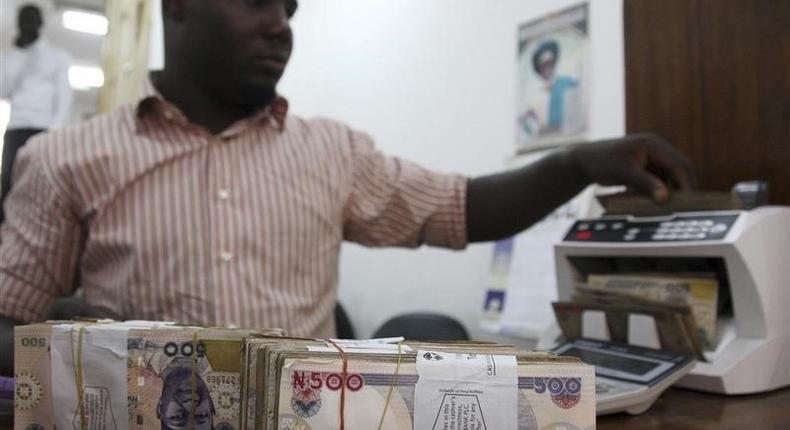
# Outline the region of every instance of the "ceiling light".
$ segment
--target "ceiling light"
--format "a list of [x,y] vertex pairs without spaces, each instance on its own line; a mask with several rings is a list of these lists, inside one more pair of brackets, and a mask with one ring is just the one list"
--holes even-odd
[[91,12],[74,10],[65,10],[62,15],[62,23],[65,28],[76,31],[98,35],[106,35],[108,31],[108,19],[103,15]]
[[101,88],[104,84],[104,74],[101,68],[88,66],[71,66],[68,72],[68,76],[71,87],[77,90],[88,90],[94,88]]

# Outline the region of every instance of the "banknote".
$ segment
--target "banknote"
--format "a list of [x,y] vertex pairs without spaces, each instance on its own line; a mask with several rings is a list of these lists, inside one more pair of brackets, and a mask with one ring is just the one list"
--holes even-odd
[[52,333],[52,325],[39,324],[15,327],[14,355],[15,387],[14,412],[14,426],[15,430],[38,429],[53,429],[52,396],[50,388],[51,372],[51,365],[49,349]]
[[592,290],[597,291],[640,298],[661,303],[686,304],[690,306],[697,326],[699,340],[705,350],[715,349],[717,342],[717,325],[719,284],[714,276],[710,275],[686,276],[653,275],[647,274],[593,274],[588,276],[586,287]]
[[743,204],[735,193],[710,191],[676,191],[671,193],[667,202],[657,203],[648,197],[626,193],[620,194],[598,196],[599,201],[608,215],[656,216],[672,214],[682,212],[693,212],[723,210],[738,210],[743,208]]
[[164,430],[188,428],[211,430],[216,429],[231,430],[239,428],[240,406],[240,363],[242,339],[252,331],[234,330],[206,329],[190,327],[173,327],[154,330],[131,330],[128,339],[128,417],[130,429],[160,428]]
[[[317,357],[295,357],[286,355],[280,358],[278,365],[278,398],[276,411],[277,429],[336,429],[340,420],[341,392],[343,396],[345,428],[350,430],[381,429],[395,430],[412,429],[415,411],[415,388],[419,379],[414,356],[404,357],[400,367],[391,356],[388,360],[359,357],[349,358],[344,381],[340,359],[321,359]],[[546,357],[536,360],[518,358],[517,430],[540,429],[579,429],[586,430],[595,428],[595,395],[594,368],[577,362],[554,362]],[[450,415],[444,419],[459,424],[473,413],[484,416],[486,410],[473,411],[478,405],[472,393],[468,396],[460,395],[447,396],[436,413]]]
[[[278,359],[281,355],[290,353],[303,354],[322,359],[335,359],[340,356],[334,349],[327,353],[325,347],[329,344],[325,341],[310,339],[286,338],[278,342],[270,343],[262,347],[258,353],[255,385],[257,394],[255,398],[255,429],[277,430],[277,416],[275,412],[279,387],[276,382],[279,369]],[[413,351],[422,348],[431,348],[442,351],[469,351],[473,352],[505,354],[514,354],[518,351],[514,346],[487,342],[427,342],[405,341],[402,345],[402,350]],[[389,353],[381,353],[376,346],[375,353],[371,353],[356,349],[346,349],[348,356],[360,356],[376,360],[389,360],[397,356],[398,348],[390,349]],[[250,342],[259,342],[257,339]]]

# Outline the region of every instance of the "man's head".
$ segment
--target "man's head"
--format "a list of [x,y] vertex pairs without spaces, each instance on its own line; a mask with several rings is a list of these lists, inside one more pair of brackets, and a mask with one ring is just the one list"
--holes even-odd
[[538,74],[546,81],[550,81],[554,76],[559,55],[559,47],[556,41],[550,40],[549,41],[543,42],[537,49],[533,55],[532,60],[534,70]]
[[290,20],[297,8],[297,0],[163,0],[163,14],[165,26],[165,71],[178,74],[180,79],[188,80],[213,98],[223,103],[251,109],[269,104],[274,99],[276,86],[283,73],[290,56],[293,44]]
[[25,47],[37,40],[44,22],[41,10],[38,6],[31,4],[22,6],[19,10],[17,19],[18,29],[19,33],[17,37],[16,43],[18,47]]

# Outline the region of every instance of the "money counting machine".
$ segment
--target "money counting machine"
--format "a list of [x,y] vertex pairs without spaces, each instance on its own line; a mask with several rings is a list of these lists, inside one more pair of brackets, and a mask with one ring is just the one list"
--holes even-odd
[[[714,349],[704,351],[705,360],[697,361],[693,369],[676,384],[683,387],[722,394],[741,394],[762,392],[790,385],[790,207],[762,207],[748,211],[685,212],[662,217],[605,216],[599,219],[576,222],[555,249],[559,301],[569,301],[574,293],[574,285],[591,273],[714,273],[719,283],[719,307],[717,321],[717,342]],[[539,342],[539,348],[549,349],[557,345],[559,329],[555,328]],[[629,331],[629,341],[640,332]],[[648,327],[643,325],[642,335],[648,335]]]

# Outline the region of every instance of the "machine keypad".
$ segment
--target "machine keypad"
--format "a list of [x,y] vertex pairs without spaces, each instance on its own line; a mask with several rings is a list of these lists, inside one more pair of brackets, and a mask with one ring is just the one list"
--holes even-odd
[[596,220],[579,221],[574,225],[566,236],[565,241],[598,242],[654,242],[722,240],[738,217],[738,213],[713,213],[709,215],[702,214],[690,215],[679,214],[660,221],[630,217],[607,217]]

